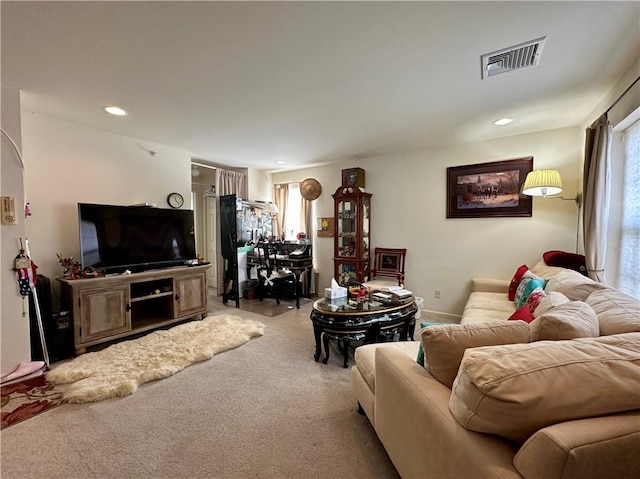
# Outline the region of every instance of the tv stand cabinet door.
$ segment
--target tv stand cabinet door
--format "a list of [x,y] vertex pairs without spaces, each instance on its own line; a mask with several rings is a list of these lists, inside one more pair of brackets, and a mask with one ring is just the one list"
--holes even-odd
[[207,294],[206,275],[204,271],[195,274],[185,275],[176,275],[174,278],[174,318],[187,317],[207,313]]
[[80,320],[79,343],[84,343],[110,337],[114,335],[131,331],[131,320],[128,306],[130,301],[129,283],[118,286],[114,285],[101,289],[89,289],[79,291],[77,306]]

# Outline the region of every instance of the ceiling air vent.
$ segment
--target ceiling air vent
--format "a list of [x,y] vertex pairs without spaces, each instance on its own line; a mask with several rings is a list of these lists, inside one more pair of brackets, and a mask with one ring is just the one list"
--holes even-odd
[[504,73],[523,68],[537,65],[539,60],[546,37],[542,37],[537,39],[507,48],[487,54],[482,55],[482,79],[499,74]]

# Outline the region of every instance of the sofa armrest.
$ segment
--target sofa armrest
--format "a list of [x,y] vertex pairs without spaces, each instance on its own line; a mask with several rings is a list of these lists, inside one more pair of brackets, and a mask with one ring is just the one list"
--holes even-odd
[[471,286],[471,292],[488,292],[503,293],[507,294],[509,290],[510,281],[506,280],[491,279],[485,278],[473,278]]
[[617,479],[640,477],[640,410],[631,412],[564,422],[543,428],[530,437],[517,454],[513,462],[518,470],[524,477],[552,479],[558,478],[613,477]]
[[375,399],[375,429],[390,458],[403,478],[449,477],[500,478],[522,478],[513,465],[513,458],[517,450],[516,446],[496,436],[466,430],[453,418],[448,407],[451,390],[439,382],[412,358],[405,353],[391,348],[377,348],[375,355],[376,380]]

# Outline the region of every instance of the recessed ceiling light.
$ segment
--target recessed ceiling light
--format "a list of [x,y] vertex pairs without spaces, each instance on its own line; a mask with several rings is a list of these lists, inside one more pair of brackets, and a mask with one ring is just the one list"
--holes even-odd
[[127,112],[121,108],[116,106],[103,106],[102,109],[106,112],[113,115],[119,116],[123,116],[127,115]]
[[501,126],[509,124],[514,121],[512,118],[502,118],[493,122],[494,125]]
[[286,162],[282,160],[278,160],[274,162],[278,165],[285,165],[286,163]]

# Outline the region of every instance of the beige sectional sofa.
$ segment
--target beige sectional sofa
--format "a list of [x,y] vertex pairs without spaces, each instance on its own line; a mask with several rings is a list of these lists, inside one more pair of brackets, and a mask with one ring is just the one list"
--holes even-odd
[[[402,478],[623,478],[640,477],[640,305],[636,299],[589,279],[574,271],[551,267],[541,262],[530,271],[546,280],[545,295],[533,313],[533,322],[507,320],[517,309],[507,296],[510,281],[475,280],[459,325],[440,325],[424,327],[419,341],[364,345],[356,349],[352,378],[355,395]],[[420,344],[424,351],[424,366],[416,361]]]

